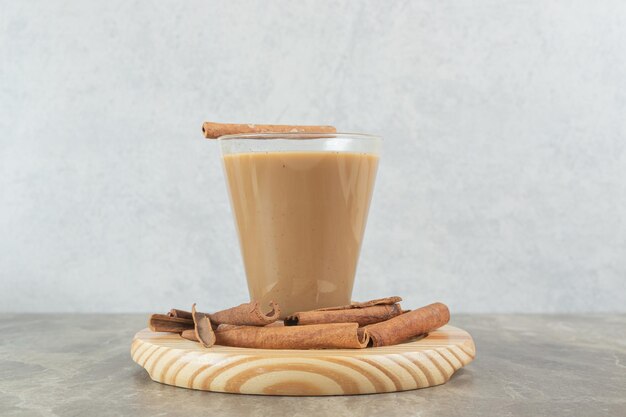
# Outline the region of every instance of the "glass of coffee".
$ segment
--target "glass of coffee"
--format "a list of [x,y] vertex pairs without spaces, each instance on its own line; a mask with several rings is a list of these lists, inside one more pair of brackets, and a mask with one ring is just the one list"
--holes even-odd
[[241,248],[251,300],[267,305],[272,300],[280,304],[282,318],[296,312],[350,303],[356,269],[378,165],[381,138],[360,134],[334,134],[270,133],[256,134],[226,135],[219,138],[225,172]]

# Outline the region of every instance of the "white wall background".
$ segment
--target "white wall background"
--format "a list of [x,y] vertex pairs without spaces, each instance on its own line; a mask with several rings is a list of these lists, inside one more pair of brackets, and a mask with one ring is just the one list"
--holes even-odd
[[386,141],[355,289],[356,300],[400,293],[411,307],[441,299],[457,312],[522,312],[626,311],[626,3],[618,0],[430,1],[118,1],[0,1],[0,311],[157,311],[198,301],[207,309],[224,307],[247,300],[245,281],[216,144],[201,140],[200,125],[205,118],[220,121],[335,124],[342,130],[382,134]]

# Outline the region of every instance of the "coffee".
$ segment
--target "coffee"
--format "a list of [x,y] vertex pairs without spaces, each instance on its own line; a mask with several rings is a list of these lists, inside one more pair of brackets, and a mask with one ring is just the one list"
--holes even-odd
[[374,154],[324,151],[306,152],[263,152],[224,154],[224,164],[246,272],[251,299],[267,305],[272,299],[280,304],[282,318],[294,312],[350,303],[354,277],[378,164],[378,157]]

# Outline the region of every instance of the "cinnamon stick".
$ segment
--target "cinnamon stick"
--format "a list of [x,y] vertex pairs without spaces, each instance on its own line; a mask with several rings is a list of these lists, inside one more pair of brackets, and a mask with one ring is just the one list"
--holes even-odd
[[168,315],[160,314],[152,314],[149,319],[148,325],[150,329],[155,332],[166,332],[179,333],[185,330],[194,328],[194,324],[193,320],[185,318],[177,317],[172,317]]
[[175,317],[184,318],[192,320],[193,319],[192,314],[192,313],[187,311],[176,309],[171,309],[168,313],[167,315],[171,317]]
[[286,318],[285,325],[289,326],[298,325],[305,325],[327,323],[345,323],[349,322],[358,323],[359,327],[388,320],[403,313],[399,303],[388,305],[376,305],[360,308],[352,308],[337,310],[317,310],[302,312],[298,312]]
[[245,303],[238,306],[210,314],[209,317],[212,323],[217,324],[250,325],[248,326],[263,326],[275,322],[280,317],[280,308],[278,304],[270,301],[269,305],[271,308],[270,312],[266,313],[262,312],[258,301],[247,303]]
[[185,330],[179,335],[184,338],[191,341],[199,342],[195,332],[195,329],[191,329],[189,330]]
[[206,348],[211,347],[215,343],[216,339],[215,335],[212,328],[211,323],[207,315],[196,311],[196,305],[195,302],[192,306],[192,314],[194,326],[194,332],[195,336],[202,346]]
[[361,308],[368,307],[376,305],[389,305],[393,304],[398,303],[403,299],[398,296],[393,296],[362,302],[353,302],[348,305],[339,306],[316,309],[315,311],[325,311],[340,310],[356,308]]
[[[280,313],[280,308],[278,304],[271,301],[269,305],[272,309],[267,313],[263,313],[260,308],[260,303],[256,302],[245,303],[235,307],[213,313],[201,313],[208,316],[212,324],[212,327],[215,328],[220,324],[249,325],[262,326],[270,324],[278,320]],[[184,310],[176,309],[171,309],[168,313],[168,317],[181,318],[192,320],[192,313]]]
[[404,342],[412,338],[432,331],[448,323],[450,318],[450,314],[447,305],[440,303],[434,303],[424,307],[402,314],[386,321],[370,325],[364,327],[364,332],[370,335],[371,343],[374,347],[393,345]]
[[283,320],[278,320],[265,326],[263,327],[281,327],[285,326],[285,324]]
[[304,125],[276,125],[254,124],[235,124],[208,122],[204,122],[202,126],[202,131],[205,138],[214,139],[224,135],[233,134],[256,133],[336,133],[336,128],[332,126]]
[[266,327],[246,326],[220,325],[215,333],[217,345],[263,349],[323,349],[327,348],[344,349],[358,349],[366,347],[369,341],[369,336],[367,332],[359,334],[357,323],[333,323],[302,326],[270,326]]

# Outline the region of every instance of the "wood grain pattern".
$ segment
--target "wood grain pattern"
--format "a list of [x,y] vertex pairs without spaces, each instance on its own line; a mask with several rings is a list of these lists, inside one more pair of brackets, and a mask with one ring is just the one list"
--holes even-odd
[[475,345],[470,335],[464,330],[447,325],[420,339],[394,346],[362,349],[318,350],[266,350],[229,347],[216,345],[206,350],[197,343],[183,339],[177,334],[152,332],[146,328],[136,334],[131,345],[131,355],[134,361],[145,368],[154,381],[186,388],[219,392],[271,395],[349,395],[401,391],[427,387],[446,383],[455,371],[471,362],[475,356]]

